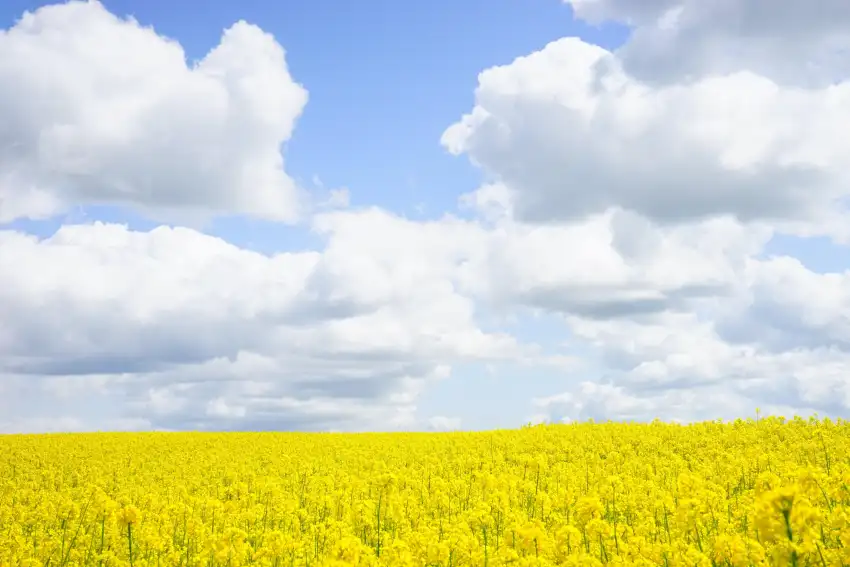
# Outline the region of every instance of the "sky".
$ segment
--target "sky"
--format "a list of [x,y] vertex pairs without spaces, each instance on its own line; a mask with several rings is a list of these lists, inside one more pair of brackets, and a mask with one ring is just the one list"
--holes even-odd
[[463,2],[208,2],[120,1],[51,3],[5,0],[0,15],[0,432],[151,430],[435,431],[510,428],[528,423],[597,420],[688,422],[765,415],[846,417],[850,408],[850,145],[844,142],[850,115],[850,3],[822,0],[816,12],[804,0],[651,0],[467,0]]

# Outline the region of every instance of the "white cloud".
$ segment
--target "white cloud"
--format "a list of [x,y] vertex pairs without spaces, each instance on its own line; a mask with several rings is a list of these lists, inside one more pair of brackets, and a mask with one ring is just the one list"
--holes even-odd
[[[18,385],[4,414],[9,428],[29,427],[27,419],[54,415],[57,407],[87,407],[78,429],[122,419],[160,429],[231,428],[384,429],[441,428],[442,420],[419,419],[417,403],[425,387],[447,377],[455,362],[524,363],[530,376],[544,368],[564,375],[565,399],[582,406],[541,404],[536,419],[584,416],[634,418],[707,416],[749,406],[813,408],[827,414],[850,406],[850,393],[844,384],[850,276],[814,274],[789,258],[754,259],[770,232],[723,219],[674,227],[659,227],[616,211],[567,226],[532,226],[505,219],[495,225],[452,219],[417,223],[374,209],[323,214],[315,218],[315,228],[326,241],[322,250],[264,256],[188,229],[160,227],[150,232],[133,232],[121,226],[102,224],[65,226],[51,238],[41,240],[12,231],[0,232],[0,280],[0,318],[11,323],[0,334],[0,354],[6,383]],[[497,313],[509,316],[529,310],[559,314],[564,325],[565,350],[544,350],[501,331]],[[590,358],[601,359],[606,373],[582,386],[594,370]],[[816,295],[808,310],[804,298]]]
[[839,127],[850,119],[850,83],[845,62],[830,59],[850,36],[850,5],[827,2],[822,13],[792,0],[778,9],[753,0],[737,2],[573,0],[577,15],[589,20],[615,19],[634,29],[626,45],[612,52],[569,37],[511,63],[481,72],[474,109],[444,132],[442,145],[481,168],[487,183],[462,201],[495,226],[489,277],[476,280],[475,295],[495,306],[520,306],[562,315],[572,349],[590,346],[585,358],[598,360],[599,376],[566,377],[563,391],[536,400],[533,421],[596,418],[691,420],[751,414],[757,405],[766,412],[840,414],[850,408],[850,392],[843,377],[850,371],[850,297],[847,274],[817,274],[790,257],[762,258],[765,245],[774,234],[827,235],[847,242],[848,154]]
[[572,334],[596,347],[608,373],[597,381],[586,381],[563,393],[536,401],[537,405],[548,410],[552,419],[620,418],[627,419],[677,418],[683,421],[720,417],[729,418],[748,413],[759,406],[767,413],[841,415],[850,407],[850,388],[845,376],[850,368],[847,315],[850,305],[846,275],[812,273],[788,257],[760,262],[751,260],[741,279],[747,283],[739,287],[736,295],[718,300],[704,300],[707,305],[690,313],[660,313],[644,318],[596,320],[575,316],[566,317]]
[[724,340],[734,343],[756,342],[775,353],[797,348],[828,346],[850,351],[850,272],[819,274],[808,270],[797,259],[785,256],[759,262],[750,262],[745,274],[746,291],[741,300],[716,315],[718,327]]
[[[598,353],[615,385],[581,387],[585,414],[598,397],[617,394],[623,400],[593,407],[614,417],[649,415],[655,411],[685,415],[688,404],[668,405],[671,394],[709,387],[767,407],[764,398],[826,410],[840,408],[845,355],[831,347],[847,333],[842,319],[850,304],[843,279],[815,274],[787,260],[753,260],[769,232],[722,219],[672,228],[657,227],[617,212],[591,218],[579,225],[535,227],[506,220],[494,226],[449,218],[425,223],[406,220],[376,209],[320,214],[314,226],[327,242],[321,251],[264,256],[188,229],[161,227],[146,233],[106,224],[65,226],[51,238],[41,240],[12,231],[0,232],[1,318],[11,322],[0,336],[0,355],[6,380],[38,388],[39,395],[14,394],[15,399],[39,400],[36,406],[19,402],[7,408],[7,420],[54,413],[56,407],[89,403],[87,428],[128,418],[161,429],[204,428],[316,428],[347,429],[440,427],[436,422],[418,419],[417,401],[425,386],[447,377],[451,366],[462,361],[525,363],[529,374],[548,367],[568,378],[589,372],[582,358],[536,347],[484,323],[495,313],[550,312],[562,316],[568,352]],[[815,316],[780,295],[804,292],[805,287],[834,290],[821,296]],[[616,236],[622,230],[638,232],[623,245]],[[811,334],[806,345],[796,338],[802,324]],[[700,415],[728,407],[718,404],[705,403]],[[756,388],[768,377],[777,377],[771,388]],[[765,306],[781,317],[764,320]],[[759,330],[771,324],[776,340]]]
[[130,19],[123,20],[109,13],[99,2],[73,2],[27,12],[14,26],[0,35],[0,223],[22,217],[42,218],[63,212],[78,203],[116,204],[136,207],[156,218],[177,218],[181,215],[244,214],[275,220],[293,221],[299,213],[299,191],[284,170],[280,146],[290,138],[296,121],[307,101],[307,93],[289,74],[281,45],[257,27],[240,21],[225,31],[220,44],[197,63],[187,62],[181,45]]
[[798,404],[792,405],[771,402],[769,397],[757,398],[755,407],[752,398],[738,395],[728,388],[719,386],[685,389],[656,391],[647,394],[637,395],[623,387],[608,383],[583,382],[574,392],[534,400],[535,404],[543,413],[537,415],[537,419],[558,422],[581,422],[591,419],[600,422],[608,419],[645,422],[657,419],[682,423],[720,419],[727,420],[755,418],[755,408],[759,405],[761,416],[778,415],[789,417],[796,415],[807,417],[818,412],[813,408]]
[[[692,83],[653,87],[624,72],[616,55],[575,38],[564,38],[508,65],[482,71],[473,110],[445,131],[442,143],[455,154],[464,154],[505,187],[515,217],[533,222],[571,222],[616,206],[664,223],[684,222],[731,214],[745,221],[820,221],[850,195],[846,163],[850,158],[841,125],[850,121],[850,82],[809,90],[782,86],[749,71],[700,78]],[[493,185],[484,187],[493,202]]]
[[[263,256],[189,229],[160,227],[150,232],[133,232],[122,226],[102,224],[64,226],[53,236],[42,240],[13,231],[0,231],[0,318],[6,322],[0,332],[0,358],[4,383],[20,385],[4,414],[7,420],[53,415],[58,407],[72,407],[84,400],[97,406],[78,419],[98,422],[120,418],[141,419],[160,429],[236,427],[245,428],[295,427],[348,429],[372,426],[414,427],[416,401],[424,383],[445,378],[454,361],[535,359],[537,350],[506,335],[482,331],[477,324],[472,300],[455,289],[450,265],[461,252],[450,246],[452,232],[475,231],[456,220],[424,227],[376,210],[357,213],[331,213],[316,220],[328,243],[323,251]],[[22,395],[34,387],[40,395]],[[384,246],[388,235],[395,246]]]
[[738,284],[739,272],[745,265],[749,255],[758,252],[772,233],[764,227],[746,227],[727,218],[675,227],[658,227],[631,213],[614,210],[568,225],[532,225],[504,222],[487,233],[485,251],[462,264],[461,283],[476,297],[490,307],[519,306],[559,313],[606,319],[645,315],[670,310],[688,310],[695,299],[733,294]]
[[788,84],[820,85],[829,84],[837,78],[844,79],[850,71],[846,55],[850,45],[850,4],[842,0],[819,0],[816,6],[807,0],[784,0],[777,2],[758,0],[714,0],[710,2],[699,0],[564,0],[572,6],[577,16],[595,23],[611,19],[633,27],[632,37],[618,52],[628,69],[643,80],[673,82],[681,79],[749,70]]

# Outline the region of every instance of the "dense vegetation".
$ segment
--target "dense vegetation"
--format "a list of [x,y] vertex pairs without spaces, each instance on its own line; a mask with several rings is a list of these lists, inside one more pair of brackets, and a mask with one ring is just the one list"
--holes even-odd
[[418,566],[587,565],[649,566],[850,565],[850,424],[842,422],[770,419],[684,426],[665,424],[585,424],[529,427],[520,430],[437,434],[375,434],[173,433],[0,436],[0,566],[225,566],[414,565]]

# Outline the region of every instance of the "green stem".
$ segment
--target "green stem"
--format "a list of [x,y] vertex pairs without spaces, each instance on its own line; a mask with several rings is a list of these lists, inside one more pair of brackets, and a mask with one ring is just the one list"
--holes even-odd
[[128,524],[127,529],[128,527],[128,540],[129,560],[130,566],[133,567],[133,553],[132,530],[132,524]]
[[[787,537],[793,546],[793,532],[790,523],[790,510],[782,510],[782,514],[785,522],[786,532]],[[798,558],[796,550],[792,550],[791,555],[791,563],[792,567],[798,567]]]

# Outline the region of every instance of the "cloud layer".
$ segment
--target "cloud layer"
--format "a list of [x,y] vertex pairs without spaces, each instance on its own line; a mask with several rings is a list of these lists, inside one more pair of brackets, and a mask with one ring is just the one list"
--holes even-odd
[[[522,354],[523,348],[510,336],[483,332],[475,326],[472,301],[454,291],[448,268],[453,250],[440,249],[451,236],[448,231],[406,239],[404,222],[378,212],[355,217],[322,217],[316,222],[328,238],[324,251],[264,256],[189,229],[160,227],[148,233],[133,232],[121,226],[101,224],[66,226],[46,240],[11,231],[0,232],[0,277],[5,283],[0,294],[0,315],[7,323],[0,337],[5,384],[22,389],[10,401],[35,388],[37,398],[71,396],[63,405],[77,414],[77,399],[103,398],[98,406],[161,428],[239,428],[412,426],[415,396],[426,381],[448,377],[451,362],[470,359],[502,359]],[[419,252],[406,260],[403,254],[382,254],[376,237],[394,230],[406,253]],[[10,403],[3,413],[6,419],[24,419],[31,408]],[[88,420],[104,418],[88,412]]]
[[[615,19],[634,27],[630,41],[614,52],[568,37],[480,75],[473,109],[445,128],[442,145],[481,169],[483,184],[458,200],[468,214],[415,222],[377,207],[311,214],[285,169],[280,152],[307,101],[306,91],[288,74],[282,46],[256,26],[237,22],[201,62],[188,64],[179,44],[89,1],[41,8],[0,36],[0,221],[56,215],[75,205],[119,204],[159,221],[181,215],[245,215],[286,222],[302,219],[322,242],[316,249],[266,256],[193,229],[163,226],[145,232],[110,223],[73,224],[41,238],[8,227],[0,232],[0,429],[8,431],[79,429],[455,429],[467,425],[466,415],[422,414],[418,401],[436,382],[465,380],[457,369],[521,363],[530,375],[542,369],[560,375],[560,386],[547,396],[514,400],[533,420],[730,418],[754,412],[840,414],[850,409],[850,273],[816,273],[795,257],[765,253],[775,235],[824,236],[847,241],[847,150],[842,125],[850,121],[850,84],[844,64],[831,58],[844,44],[850,16],[843,3],[825,4],[832,15],[797,14],[803,3],[785,2],[787,12],[765,11],[763,2],[572,0],[578,18]],[[556,317],[558,334],[538,344],[510,321],[540,313]],[[791,38],[808,38],[803,51],[783,56]]]

